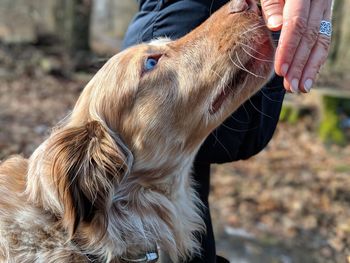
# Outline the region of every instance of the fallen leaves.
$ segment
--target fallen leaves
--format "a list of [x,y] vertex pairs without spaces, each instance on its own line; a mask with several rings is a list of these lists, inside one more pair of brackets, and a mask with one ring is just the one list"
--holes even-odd
[[[247,229],[258,237],[267,234],[275,235],[284,240],[294,240],[295,244],[302,244],[318,257],[322,257],[326,260],[337,258],[338,262],[343,261],[350,252],[350,208],[350,175],[347,171],[350,167],[350,146],[343,148],[334,146],[328,148],[316,138],[312,130],[306,130],[310,120],[305,119],[295,125],[280,123],[273,139],[263,152],[247,161],[241,161],[230,164],[214,166],[213,170],[211,206],[217,215],[213,215],[216,219],[239,228]],[[225,210],[225,214],[220,213]]]

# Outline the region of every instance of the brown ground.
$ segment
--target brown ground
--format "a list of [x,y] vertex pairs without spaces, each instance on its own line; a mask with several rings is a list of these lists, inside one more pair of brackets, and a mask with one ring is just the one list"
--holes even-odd
[[350,255],[350,145],[344,148],[334,147],[326,148],[315,136],[313,132],[305,129],[305,120],[297,125],[292,126],[285,123],[280,123],[273,139],[264,151],[250,160],[213,167],[212,189],[213,193],[211,197],[212,209],[216,210],[214,221],[221,222],[234,228],[243,228],[263,240],[267,239],[276,243],[288,241],[288,245],[303,247],[312,251],[317,262],[345,262],[345,255]]
[[[316,137],[311,119],[305,118],[295,125],[280,123],[273,139],[266,150],[250,160],[213,167],[212,190],[211,202],[214,220],[217,226],[227,225],[236,228],[242,228],[261,239],[272,236],[280,240],[288,240],[302,246],[309,247],[321,258],[320,262],[345,262],[345,257],[350,254],[350,146],[342,148],[332,146],[326,147]],[[69,80],[55,77],[46,73],[48,62],[42,61],[42,55],[34,62],[28,62],[26,58],[15,56],[15,60],[0,48],[0,160],[18,152],[28,157],[47,135],[51,127],[70,111],[87,80]]]

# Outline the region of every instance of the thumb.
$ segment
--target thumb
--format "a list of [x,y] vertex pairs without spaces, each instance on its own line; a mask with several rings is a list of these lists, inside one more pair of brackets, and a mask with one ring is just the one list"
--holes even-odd
[[283,14],[284,0],[261,0],[262,11],[268,27],[271,30],[276,31],[281,29],[283,21]]

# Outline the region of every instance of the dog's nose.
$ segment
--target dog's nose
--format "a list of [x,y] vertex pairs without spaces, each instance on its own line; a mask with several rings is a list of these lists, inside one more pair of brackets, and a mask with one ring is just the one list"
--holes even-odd
[[259,9],[255,0],[231,0],[230,5],[229,3],[230,9],[230,13],[238,13],[246,11],[250,11],[260,14],[260,13]]

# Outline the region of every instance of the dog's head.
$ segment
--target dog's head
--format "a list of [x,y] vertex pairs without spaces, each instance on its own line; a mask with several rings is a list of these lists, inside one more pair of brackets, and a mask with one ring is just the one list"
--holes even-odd
[[[33,198],[63,218],[63,222],[72,235],[81,227],[93,226],[90,234],[95,237],[98,232],[101,238],[108,229],[109,216],[113,210],[115,216],[120,216],[120,225],[123,225],[123,211],[113,209],[113,203],[116,195],[124,195],[124,205],[136,213],[140,213],[145,217],[152,213],[157,214],[170,229],[173,222],[167,213],[171,213],[169,205],[154,196],[164,196],[171,204],[173,193],[180,184],[191,185],[188,178],[170,178],[166,176],[176,174],[175,169],[180,170],[192,160],[201,143],[207,135],[267,81],[272,69],[273,45],[269,34],[261,19],[256,13],[244,8],[237,11],[232,5],[228,4],[213,15],[203,24],[192,32],[177,41],[159,40],[133,47],[118,54],[108,61],[85,88],[67,122],[56,130],[33,158],[34,163],[28,175],[40,173],[40,178],[29,178],[28,190]],[[128,223],[124,222],[125,229],[119,229],[119,239],[127,244],[130,230]]]
[[272,61],[274,50],[270,35],[261,17],[247,9],[235,14],[232,6],[228,4],[210,17],[206,22],[184,37],[176,41],[161,39],[131,48],[111,58],[88,85],[81,96],[73,113],[73,121],[78,122],[85,122],[94,114],[113,131],[117,131],[132,151],[139,162],[142,158],[153,166],[164,163],[159,158],[162,154],[153,151],[163,149],[166,156],[173,156],[170,152],[194,152],[206,136],[267,81],[272,71]]

